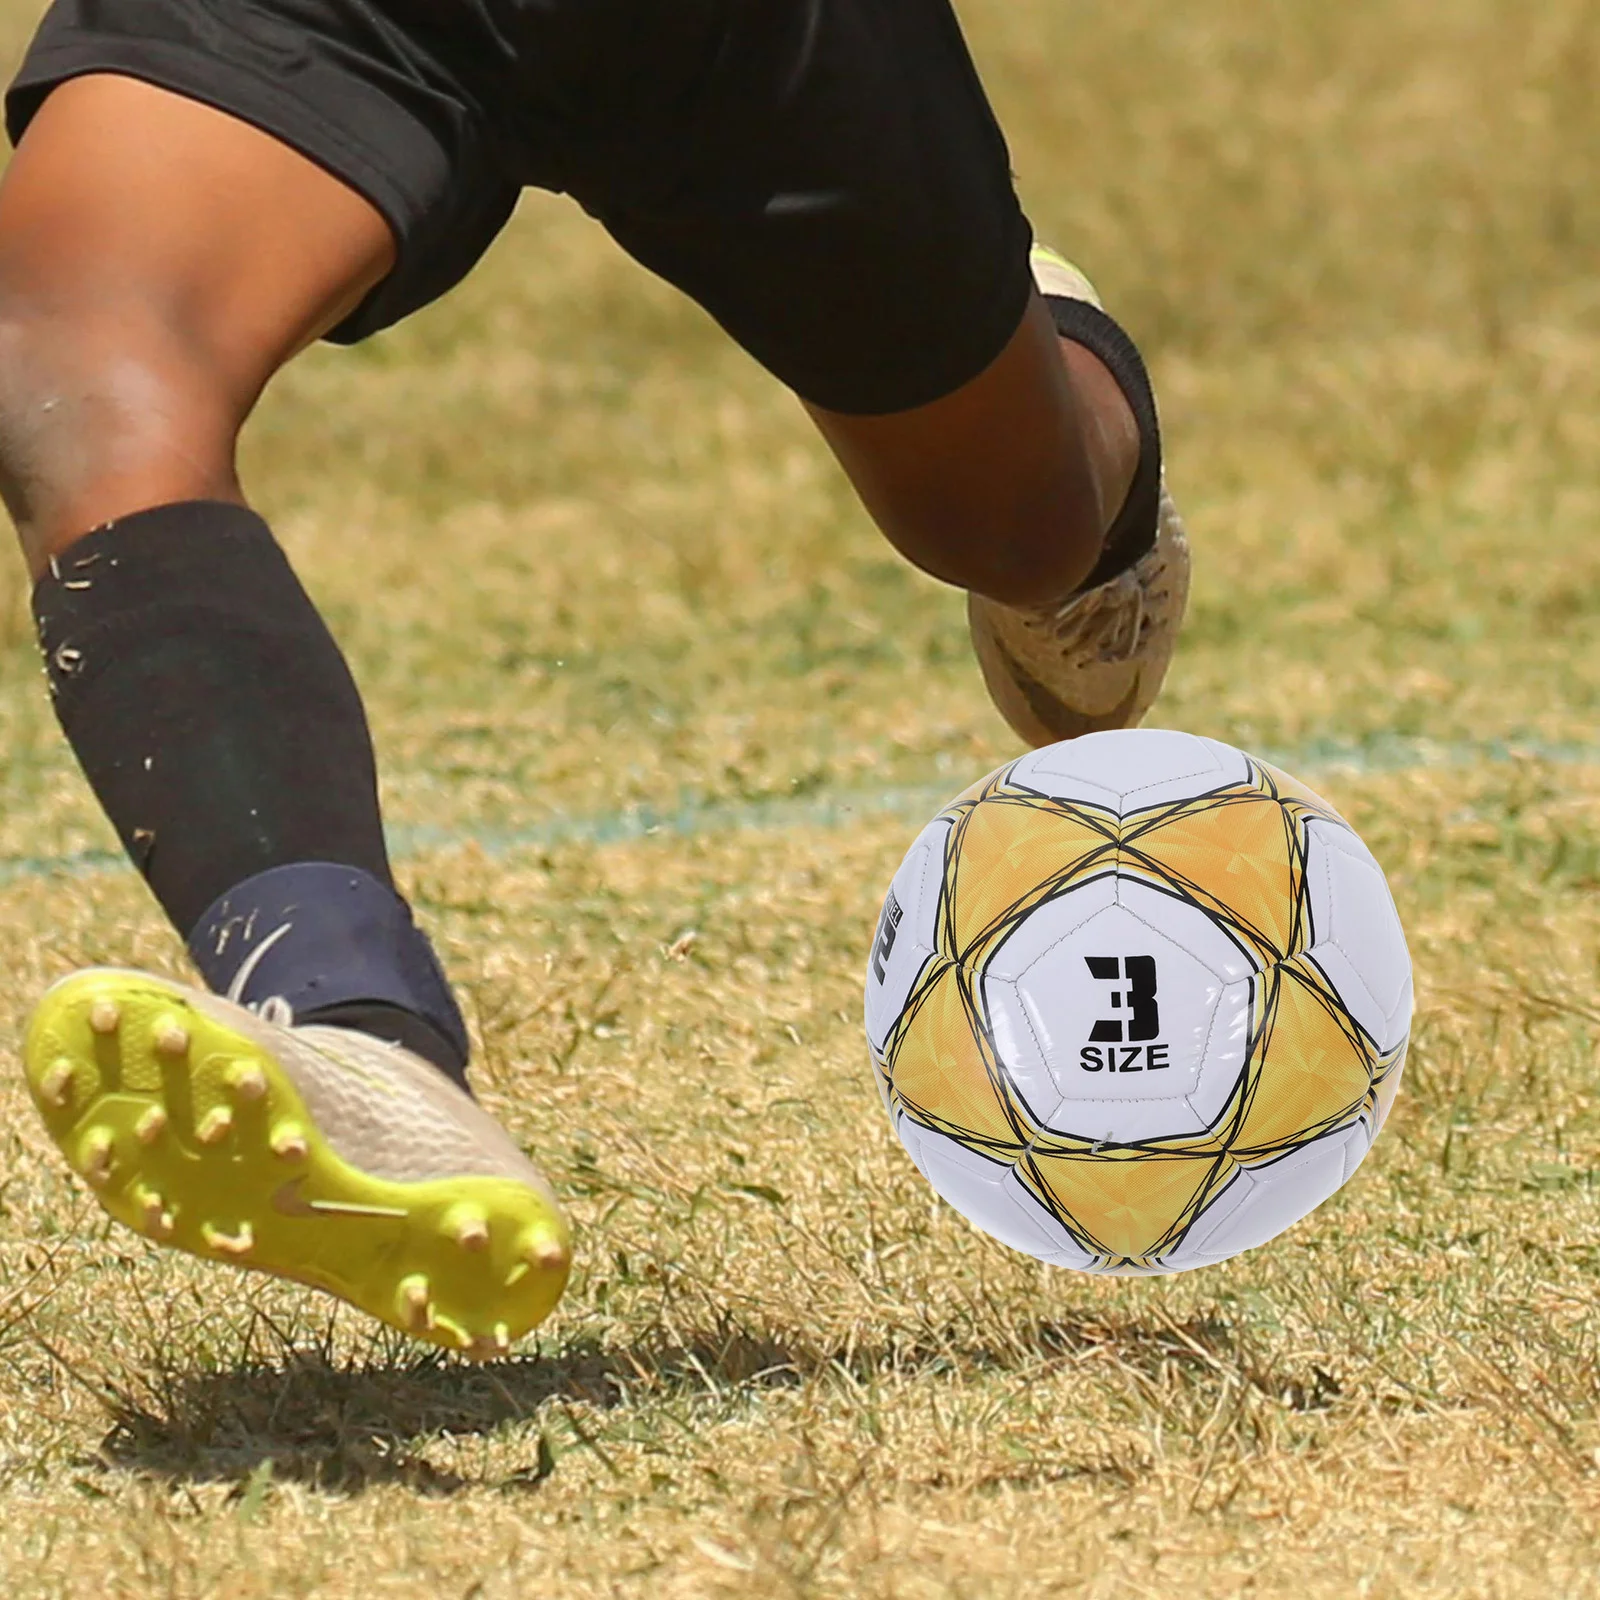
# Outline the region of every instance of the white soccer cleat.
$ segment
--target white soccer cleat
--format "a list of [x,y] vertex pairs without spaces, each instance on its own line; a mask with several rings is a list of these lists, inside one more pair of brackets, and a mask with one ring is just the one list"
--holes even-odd
[[[1156,698],[1170,662],[1185,611],[1190,575],[1189,547],[1184,529],[1162,477],[1156,543],[1134,566],[1105,583],[1076,595],[1054,611],[1021,611],[975,594],[969,595],[969,629],[990,697],[1014,730],[1031,745],[1040,746],[1091,732],[1133,727],[1140,722]],[[1060,255],[1036,246],[1031,257],[1036,285],[1043,294],[1101,303],[1088,279]]]
[[134,971],[90,968],[48,990],[29,1025],[24,1052],[28,1084],[50,1134],[111,1216],[160,1243],[314,1285],[423,1340],[476,1357],[498,1357],[549,1313],[563,1292],[570,1263],[570,1232],[546,1180],[493,1119],[435,1067],[407,1051],[354,1030],[318,1025],[297,1027],[200,990]]

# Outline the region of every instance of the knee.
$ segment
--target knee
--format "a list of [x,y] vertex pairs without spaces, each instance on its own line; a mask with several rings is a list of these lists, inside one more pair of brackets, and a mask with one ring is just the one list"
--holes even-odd
[[177,327],[137,306],[59,303],[42,295],[0,290],[0,491],[34,572],[90,527],[167,500],[232,496],[234,439],[238,425],[218,388],[207,380],[204,357]]

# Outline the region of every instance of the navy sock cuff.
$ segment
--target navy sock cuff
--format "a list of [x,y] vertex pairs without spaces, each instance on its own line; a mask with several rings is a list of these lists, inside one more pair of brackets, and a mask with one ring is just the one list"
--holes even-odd
[[[289,1003],[297,1021],[337,1020],[337,1015],[381,1005],[421,1020],[449,1050],[459,1073],[469,1053],[465,1024],[431,944],[400,896],[364,870],[325,862],[305,862],[269,869],[230,889],[203,914],[187,938],[190,955],[210,988],[254,1007],[275,996]],[[440,1051],[425,1048],[428,1040],[403,1036],[397,1041],[436,1061]]]
[[1088,301],[1048,294],[1044,298],[1060,337],[1085,346],[1108,368],[1133,412],[1140,439],[1140,457],[1125,502],[1107,534],[1099,561],[1078,592],[1098,586],[1125,571],[1153,548],[1158,530],[1162,459],[1160,429],[1153,389],[1143,359],[1130,337],[1108,314]]

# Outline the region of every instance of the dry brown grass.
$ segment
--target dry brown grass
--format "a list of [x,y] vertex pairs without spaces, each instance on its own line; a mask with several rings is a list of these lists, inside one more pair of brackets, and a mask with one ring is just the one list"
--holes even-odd
[[[309,1294],[163,1256],[104,1222],[37,1131],[15,1071],[0,1086],[0,1581],[12,1594],[1044,1596],[1051,1595],[1541,1596],[1600,1594],[1600,1118],[1596,1090],[1600,764],[1527,757],[1318,776],[1390,867],[1419,968],[1419,1015],[1408,1083],[1386,1137],[1351,1188],[1270,1249],[1176,1281],[1099,1283],[1045,1270],[979,1238],[932,1198],[883,1126],[857,1032],[857,974],[877,897],[915,819],[865,813],[814,826],[485,853],[470,836],[630,806],[761,807],[897,783],[957,786],[1008,751],[967,656],[956,598],[901,568],[872,534],[790,404],[696,313],[639,274],[563,202],[536,199],[460,295],[365,351],[314,353],[277,388],[249,441],[250,477],[347,643],[372,701],[394,822],[436,842],[407,859],[408,884],[448,952],[479,1041],[482,1092],[548,1165],[583,1223],[582,1260],[563,1312],[519,1361],[488,1371],[425,1357]],[[1190,630],[1158,720],[1282,751],[1396,733],[1436,741],[1590,742],[1599,680],[1600,209],[1596,209],[1595,2],[1199,0],[972,1],[965,9],[1041,230],[1082,257],[1151,349],[1201,564]],[[92,869],[0,882],[0,1014],[15,1025],[42,984],[81,961],[180,962],[131,876]],[[0,666],[0,858],[52,856],[110,844],[48,721],[10,576]],[[37,6],[0,7],[13,46]]]

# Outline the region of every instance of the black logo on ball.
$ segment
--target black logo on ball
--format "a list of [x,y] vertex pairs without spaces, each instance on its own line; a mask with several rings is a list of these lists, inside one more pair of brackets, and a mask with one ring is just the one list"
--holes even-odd
[[1155,957],[1144,955],[1120,957],[1084,957],[1091,974],[1097,981],[1127,984],[1126,989],[1113,990],[1108,999],[1113,1010],[1126,1010],[1126,1018],[1097,1019],[1089,1033],[1090,1043],[1080,1051],[1080,1066],[1086,1071],[1138,1072],[1168,1068],[1169,1046],[1152,1042],[1161,1034]]
[[898,929],[904,913],[891,888],[883,909],[878,927],[872,963],[877,982],[881,985],[886,979],[886,965],[892,953]]

